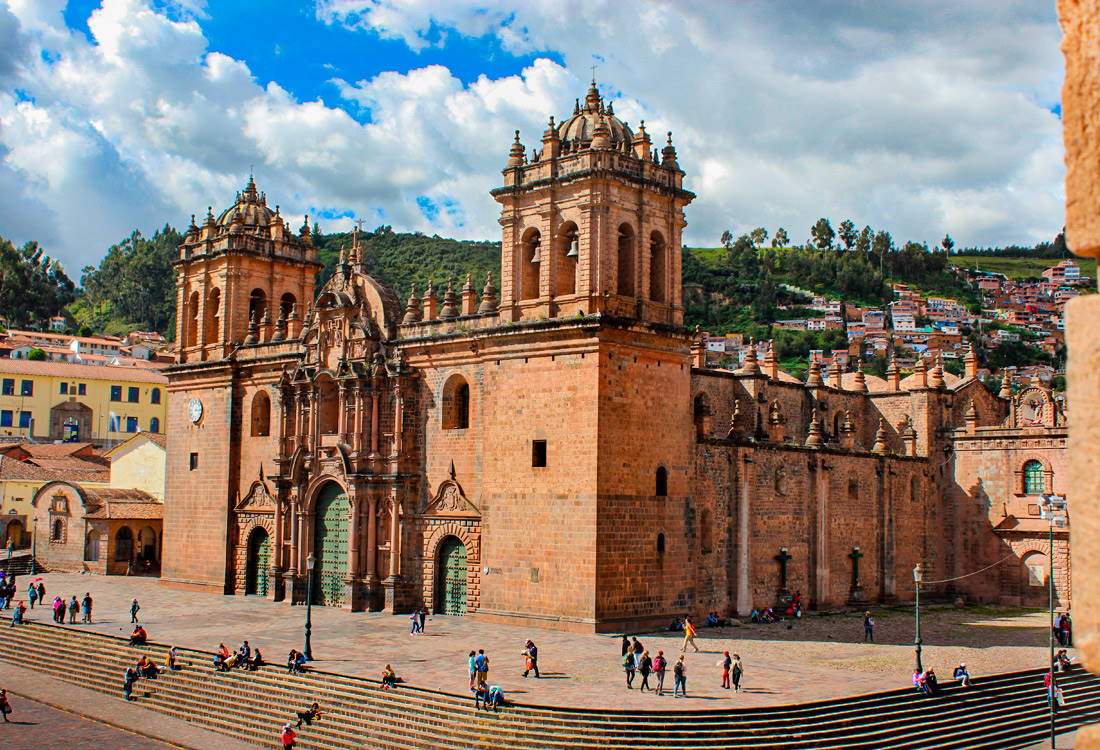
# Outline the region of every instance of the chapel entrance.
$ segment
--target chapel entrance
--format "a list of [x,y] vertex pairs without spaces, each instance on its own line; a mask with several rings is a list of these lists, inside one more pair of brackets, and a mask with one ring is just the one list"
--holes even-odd
[[268,532],[263,527],[256,527],[249,535],[247,546],[245,585],[245,594],[250,595],[267,596],[269,592],[269,572],[271,561],[271,546]]
[[450,615],[465,615],[467,610],[467,549],[460,539],[449,535],[440,544],[436,566],[435,613]]
[[314,603],[330,606],[338,606],[344,603],[349,543],[349,525],[350,503],[347,495],[341,487],[331,481],[322,488],[316,503],[314,545],[316,564],[314,572]]

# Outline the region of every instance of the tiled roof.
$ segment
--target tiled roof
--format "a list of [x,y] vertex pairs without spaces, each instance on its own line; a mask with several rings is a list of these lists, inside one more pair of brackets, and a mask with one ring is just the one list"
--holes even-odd
[[39,466],[14,459],[4,455],[0,455],[0,481],[8,480],[21,481],[51,481],[60,478],[56,472]]
[[121,344],[121,339],[116,338],[98,337],[83,337],[70,334],[11,329],[7,332],[9,336],[16,336],[24,338],[29,338],[50,339],[60,341],[69,342],[75,339],[82,344],[86,344],[104,346],[117,346]]
[[0,448],[0,452],[9,453],[15,452],[24,453],[31,457],[42,458],[56,458],[70,456],[83,453],[91,453],[92,443],[83,442],[61,443],[41,443],[24,442]]
[[127,445],[135,441],[143,439],[147,439],[154,444],[162,448],[166,448],[166,434],[143,431],[134,435],[119,443],[105,453],[105,455],[113,459],[115,452]]
[[53,361],[35,361],[20,359],[8,359],[0,358],[0,373],[9,374],[51,376],[89,380],[106,380],[120,383],[135,382],[142,382],[167,385],[167,377],[153,367],[135,366],[86,365]]
[[99,519],[163,519],[163,504],[144,491],[136,489],[114,488],[94,488],[81,487],[88,509],[84,517]]

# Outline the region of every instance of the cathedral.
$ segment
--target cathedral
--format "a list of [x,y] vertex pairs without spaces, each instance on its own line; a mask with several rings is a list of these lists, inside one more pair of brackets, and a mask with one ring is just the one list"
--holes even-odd
[[929,593],[1019,604],[1045,601],[1046,567],[1054,554],[1060,600],[1069,604],[1068,531],[1059,528],[1051,551],[1039,498],[1064,486],[1065,405],[1039,384],[1014,395],[1006,382],[996,394],[980,381],[972,354],[960,379],[923,360],[905,377],[892,365],[885,378],[813,365],[805,382],[779,370],[770,346],[754,345],[739,370],[707,369],[701,333],[684,328],[680,278],[685,208],[692,202],[670,133],[655,147],[643,123],[633,130],[593,86],[560,123],[552,117],[530,156],[517,132],[493,198],[501,205],[502,250],[499,276],[413,291],[404,302],[368,274],[356,232],[327,282],[315,288],[320,265],[307,221],[296,231],[251,180],[228,209],[189,227],[176,259],[178,361],[169,369],[168,478],[164,525],[163,579],[167,585],[365,611],[407,612],[413,609],[579,631],[632,630],[687,614],[743,614],[800,593],[808,607],[822,609],[911,598],[918,563]]

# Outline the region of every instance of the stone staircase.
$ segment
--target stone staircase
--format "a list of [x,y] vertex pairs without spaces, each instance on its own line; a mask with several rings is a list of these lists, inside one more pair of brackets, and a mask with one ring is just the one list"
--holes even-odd
[[[6,553],[0,550],[0,571],[4,572],[8,575],[15,575],[19,577],[44,573],[46,569],[39,561],[33,560],[31,553],[17,553],[12,556],[10,560],[6,557]],[[32,569],[32,561],[34,564]]]
[[[1021,748],[1043,740],[1049,730],[1041,670],[994,675],[978,679],[970,690],[946,682],[942,696],[929,700],[907,689],[799,705],[733,710],[634,711],[513,705],[496,713],[474,712],[471,699],[408,686],[385,692],[376,681],[323,672],[289,676],[282,668],[268,667],[255,672],[215,673],[208,653],[179,649],[182,670],[137,683],[134,694],[138,704],[263,747],[276,747],[278,729],[298,710],[317,700],[324,710],[323,720],[299,731],[302,749],[401,748],[560,750],[590,748],[660,750],[743,748],[835,748],[842,749]],[[49,624],[32,623],[14,628],[0,625],[0,660],[122,698],[122,672],[144,652],[162,666],[166,645],[130,648],[125,639]],[[1100,719],[1100,679],[1078,669],[1060,678],[1069,707],[1057,718],[1060,733]]]

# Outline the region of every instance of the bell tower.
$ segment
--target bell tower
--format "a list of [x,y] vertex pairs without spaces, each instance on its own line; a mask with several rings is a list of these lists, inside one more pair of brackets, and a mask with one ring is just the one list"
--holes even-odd
[[174,265],[177,273],[177,309],[176,336],[179,364],[223,359],[237,343],[259,343],[298,336],[304,311],[301,306],[312,301],[315,275],[321,267],[310,233],[308,216],[297,234],[288,227],[277,206],[272,211],[251,175],[245,189],[237,194],[234,204],[215,218],[210,208],[201,227],[192,219]]
[[517,130],[503,174],[505,184],[491,193],[502,206],[500,222],[503,228],[500,314],[505,320],[515,321],[600,313],[652,323],[682,326],[681,266],[684,208],[696,196],[682,187],[684,172],[679,168],[671,135],[658,155],[642,122],[636,133],[615,115],[613,105],[605,102],[593,80],[583,103],[577,100],[572,115],[559,124],[551,116],[540,147],[528,157]]

